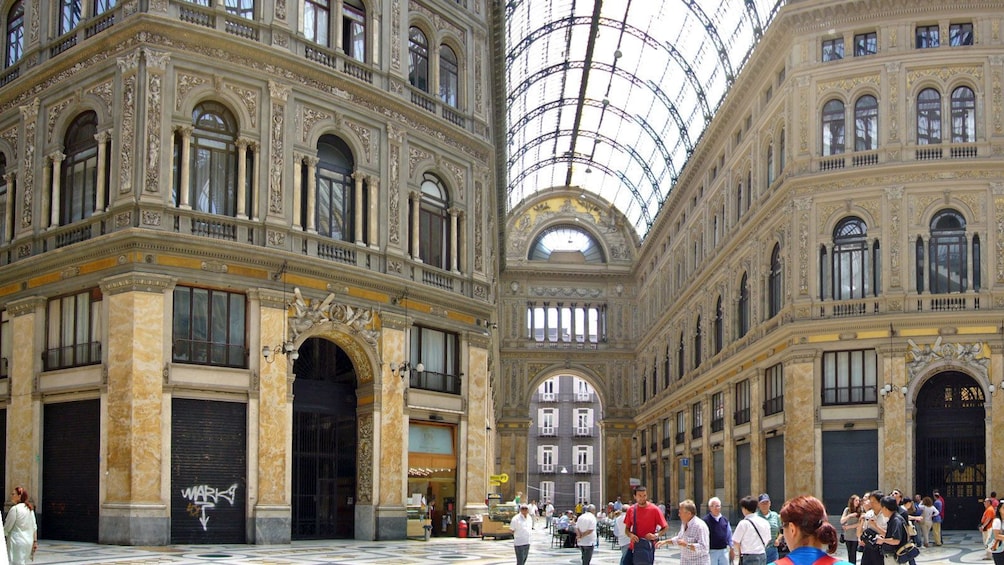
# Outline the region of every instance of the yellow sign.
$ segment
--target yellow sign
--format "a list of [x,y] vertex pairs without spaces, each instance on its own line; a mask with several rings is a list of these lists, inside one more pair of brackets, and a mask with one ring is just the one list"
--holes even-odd
[[491,486],[501,486],[502,483],[498,481],[493,480],[488,484]]
[[505,473],[496,475],[490,475],[490,481],[494,482],[503,483],[507,483],[510,477]]

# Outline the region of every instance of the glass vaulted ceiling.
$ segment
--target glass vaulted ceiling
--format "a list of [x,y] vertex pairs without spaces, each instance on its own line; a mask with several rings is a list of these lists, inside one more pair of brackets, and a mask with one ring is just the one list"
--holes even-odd
[[640,239],[645,237],[659,208],[674,186],[693,149],[744,62],[784,0],[508,0],[505,9],[506,32],[508,211],[535,193],[553,188],[578,187],[596,193],[616,206],[633,225]]

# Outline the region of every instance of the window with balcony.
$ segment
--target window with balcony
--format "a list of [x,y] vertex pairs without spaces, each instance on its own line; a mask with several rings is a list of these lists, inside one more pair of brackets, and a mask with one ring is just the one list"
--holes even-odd
[[414,87],[425,92],[429,91],[429,43],[426,35],[420,28],[412,26],[409,30],[409,83]]
[[784,403],[783,368],[780,363],[769,368],[765,372],[765,388],[764,415],[767,416],[782,412],[784,408]]
[[589,408],[577,408],[574,415],[575,421],[575,435],[579,437],[591,437],[593,434],[593,410]]
[[421,187],[421,196],[419,202],[419,257],[424,264],[444,270],[450,269],[450,216],[448,211],[449,197],[447,190],[440,179],[430,173],[425,173]]
[[93,289],[76,294],[50,299],[47,306],[46,331],[47,344],[43,359],[44,371],[97,364],[101,362],[101,344],[99,340],[103,329],[101,310],[102,295],[99,289]]
[[306,40],[328,47],[330,47],[329,38],[330,14],[330,0],[304,0],[303,27],[303,33]]
[[575,377],[573,380],[575,399],[576,402],[592,402],[594,399],[594,391],[591,385],[584,380]]
[[872,403],[877,402],[877,357],[874,349],[865,350],[824,352],[823,360],[822,405],[832,405]]
[[580,481],[575,483],[576,503],[580,503],[585,504],[589,502],[591,497],[590,496],[591,483],[587,481]]
[[915,32],[915,45],[917,49],[934,48],[940,46],[940,33],[939,26],[935,24],[936,25],[929,25],[917,26]]
[[224,0],[224,8],[228,14],[245,19],[254,20],[254,10],[255,12],[254,0]]
[[681,331],[679,342],[677,360],[677,379],[682,379],[686,372],[685,361],[685,350],[683,334]]
[[822,156],[831,156],[844,153],[845,149],[845,109],[843,101],[832,99],[825,103],[823,109],[821,118],[822,126]]
[[868,32],[866,33],[856,34],[854,37],[854,57],[873,55],[877,54],[877,36],[876,32]]
[[592,446],[575,446],[575,465],[574,469],[576,473],[592,473],[593,467],[593,450]]
[[842,37],[837,38],[827,39],[822,41],[822,49],[821,58],[822,62],[828,62],[843,59],[844,55],[844,41]]
[[366,62],[366,15],[364,4],[358,0],[343,0],[342,25],[342,48],[347,56],[361,62]]
[[606,316],[606,305],[568,303],[532,302],[527,305],[527,337],[535,342],[546,343],[590,343],[594,344],[606,339],[604,332]]
[[538,427],[539,435],[545,437],[555,436],[556,431],[556,427],[558,423],[558,415],[556,409],[552,408],[541,408],[538,412]]
[[676,413],[676,432],[674,440],[676,444],[680,444],[684,443],[686,436],[686,416],[685,411],[681,410]]
[[316,224],[318,234],[324,236],[343,241],[352,241],[354,237],[355,205],[355,189],[353,179],[354,160],[350,149],[339,137],[324,134],[317,144],[318,160],[315,171],[316,197]]
[[671,425],[671,421],[669,417],[663,418],[661,422],[662,426],[662,433],[661,448],[667,448],[671,447],[672,441]]
[[460,341],[458,334],[420,326],[414,326],[411,332],[411,366],[415,367],[422,363],[424,371],[411,370],[410,386],[414,388],[457,395],[461,393],[460,355],[459,350]]
[[59,27],[59,35],[63,35],[73,30],[80,22],[82,10],[82,4],[81,0],[60,0]]
[[949,28],[950,46],[954,47],[961,46],[969,46],[974,44],[973,24],[969,22],[964,23],[957,23],[951,24]]
[[671,352],[672,346],[667,344],[665,355],[665,359],[663,375],[663,389],[669,388],[671,380],[672,362]]
[[703,433],[703,408],[701,403],[697,402],[692,405],[691,412],[691,439],[697,439],[702,437]]
[[698,315],[695,325],[695,329],[693,349],[693,365],[695,369],[700,366],[702,359],[701,360],[702,348],[702,338],[701,317]]
[[641,430],[640,435],[640,451],[641,455],[646,455],[648,452],[647,434],[648,434],[647,430]]
[[12,357],[12,340],[10,318],[9,311],[5,309],[0,312],[0,378],[8,378],[10,375],[10,369],[9,364]]
[[544,380],[538,388],[539,398],[539,402],[554,402],[557,400],[558,384],[558,380],[554,378]]
[[744,272],[740,281],[738,302],[737,307],[737,334],[740,338],[745,336],[748,332],[750,328],[750,291],[748,279],[748,274]]
[[771,252],[770,269],[768,276],[768,317],[772,318],[780,313],[783,303],[782,268],[781,269],[780,246],[777,242]]
[[459,64],[457,56],[455,52],[450,46],[444,44],[440,46],[439,69],[439,97],[446,104],[454,108],[458,108],[459,98]]
[[540,493],[540,501],[548,501],[553,500],[555,491],[555,485],[554,481],[542,481],[539,483]]
[[236,142],[238,130],[236,119],[230,110],[217,102],[207,101],[196,106],[193,112],[194,130],[192,134],[190,157],[190,199],[182,199],[181,202],[190,201],[194,211],[226,216],[236,216],[237,208],[237,174],[238,168]]
[[7,14],[7,26],[6,47],[5,68],[9,68],[19,62],[23,54],[24,40],[24,6],[23,2],[19,0],[12,5]]
[[172,358],[173,362],[230,367],[246,368],[248,358],[246,344],[246,298],[243,294],[200,288],[177,286],[173,294],[173,347]]
[[854,110],[855,132],[855,151],[869,151],[877,148],[878,105],[877,100],[874,96],[869,95],[865,95],[858,98],[855,104]]
[[[821,251],[820,273],[821,277],[821,300],[831,297],[835,300],[847,300],[864,298],[868,296],[877,296],[879,288],[878,280],[879,266],[879,247],[877,241],[869,248],[867,237],[867,226],[859,217],[849,217],[840,221],[834,229],[832,246],[829,250],[824,245]],[[832,252],[832,261],[826,261],[828,251]]]
[[95,112],[88,111],[75,118],[68,128],[64,138],[64,146],[65,156],[61,164],[61,175],[59,195],[59,225],[69,225],[91,217],[94,213],[97,200],[97,192],[104,187],[97,187],[98,168],[102,165],[98,163],[97,116]]
[[551,446],[538,446],[538,457],[539,473],[552,473],[556,472],[556,446]]
[[951,115],[952,143],[970,143],[976,141],[976,98],[973,90],[965,85],[953,90],[950,101],[951,105]]
[[919,93],[917,99],[917,145],[940,144],[942,140],[942,118],[941,95],[938,90],[931,88],[926,88]]
[[[968,289],[967,262],[968,241],[966,231],[966,219],[956,210],[948,209],[938,212],[932,219],[930,225],[930,234],[928,246],[928,269],[929,289],[932,294],[942,294],[964,292]],[[978,263],[981,259],[974,255],[973,262]],[[923,256],[918,256],[918,264],[922,264]]]
[[712,411],[711,432],[719,432],[724,429],[725,401],[724,396],[724,392],[718,392],[712,395]]
[[750,379],[745,379],[735,385],[735,404],[734,423],[738,425],[750,422],[751,416],[750,406],[751,408]]
[[766,186],[769,186],[773,184],[775,177],[774,146],[773,142],[771,142],[767,145],[765,162],[766,174]]

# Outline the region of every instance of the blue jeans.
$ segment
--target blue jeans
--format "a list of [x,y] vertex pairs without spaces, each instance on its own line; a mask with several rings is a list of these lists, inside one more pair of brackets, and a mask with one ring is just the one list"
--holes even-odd
[[516,559],[516,565],[525,565],[526,561],[527,561],[530,545],[520,545],[515,547]]
[[582,565],[590,565],[594,549],[594,545],[590,545],[586,546],[579,546],[581,553],[581,561]]
[[773,563],[779,559],[777,547],[770,543],[766,546],[766,559],[767,563]]
[[632,565],[633,560],[633,556],[630,550],[630,545],[625,545],[620,548],[621,552],[621,557],[619,565]]
[[711,565],[731,565],[729,557],[729,548],[724,548],[722,549],[710,549],[709,552]]

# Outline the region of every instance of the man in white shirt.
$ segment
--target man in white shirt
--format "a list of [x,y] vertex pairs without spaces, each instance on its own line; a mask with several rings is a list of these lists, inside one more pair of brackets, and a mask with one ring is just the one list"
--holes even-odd
[[575,522],[576,540],[582,556],[581,561],[582,565],[590,565],[592,556],[596,543],[596,533],[597,519],[595,515],[595,505],[589,504]]
[[550,528],[553,517],[554,511],[554,507],[550,500],[547,500],[545,504],[545,527]]
[[536,520],[538,512],[538,508],[535,501],[531,500],[529,504],[529,515],[531,519],[531,529],[535,529]]
[[770,524],[757,513],[758,500],[751,496],[745,496],[740,501],[740,505],[744,518],[739,521],[733,533],[732,540],[735,551],[740,557],[740,565],[766,565],[766,544],[771,540],[770,533]]
[[522,504],[518,514],[511,519],[509,526],[513,533],[516,558],[516,565],[525,565],[528,555],[531,541],[532,519],[529,515],[529,508],[527,504]]

